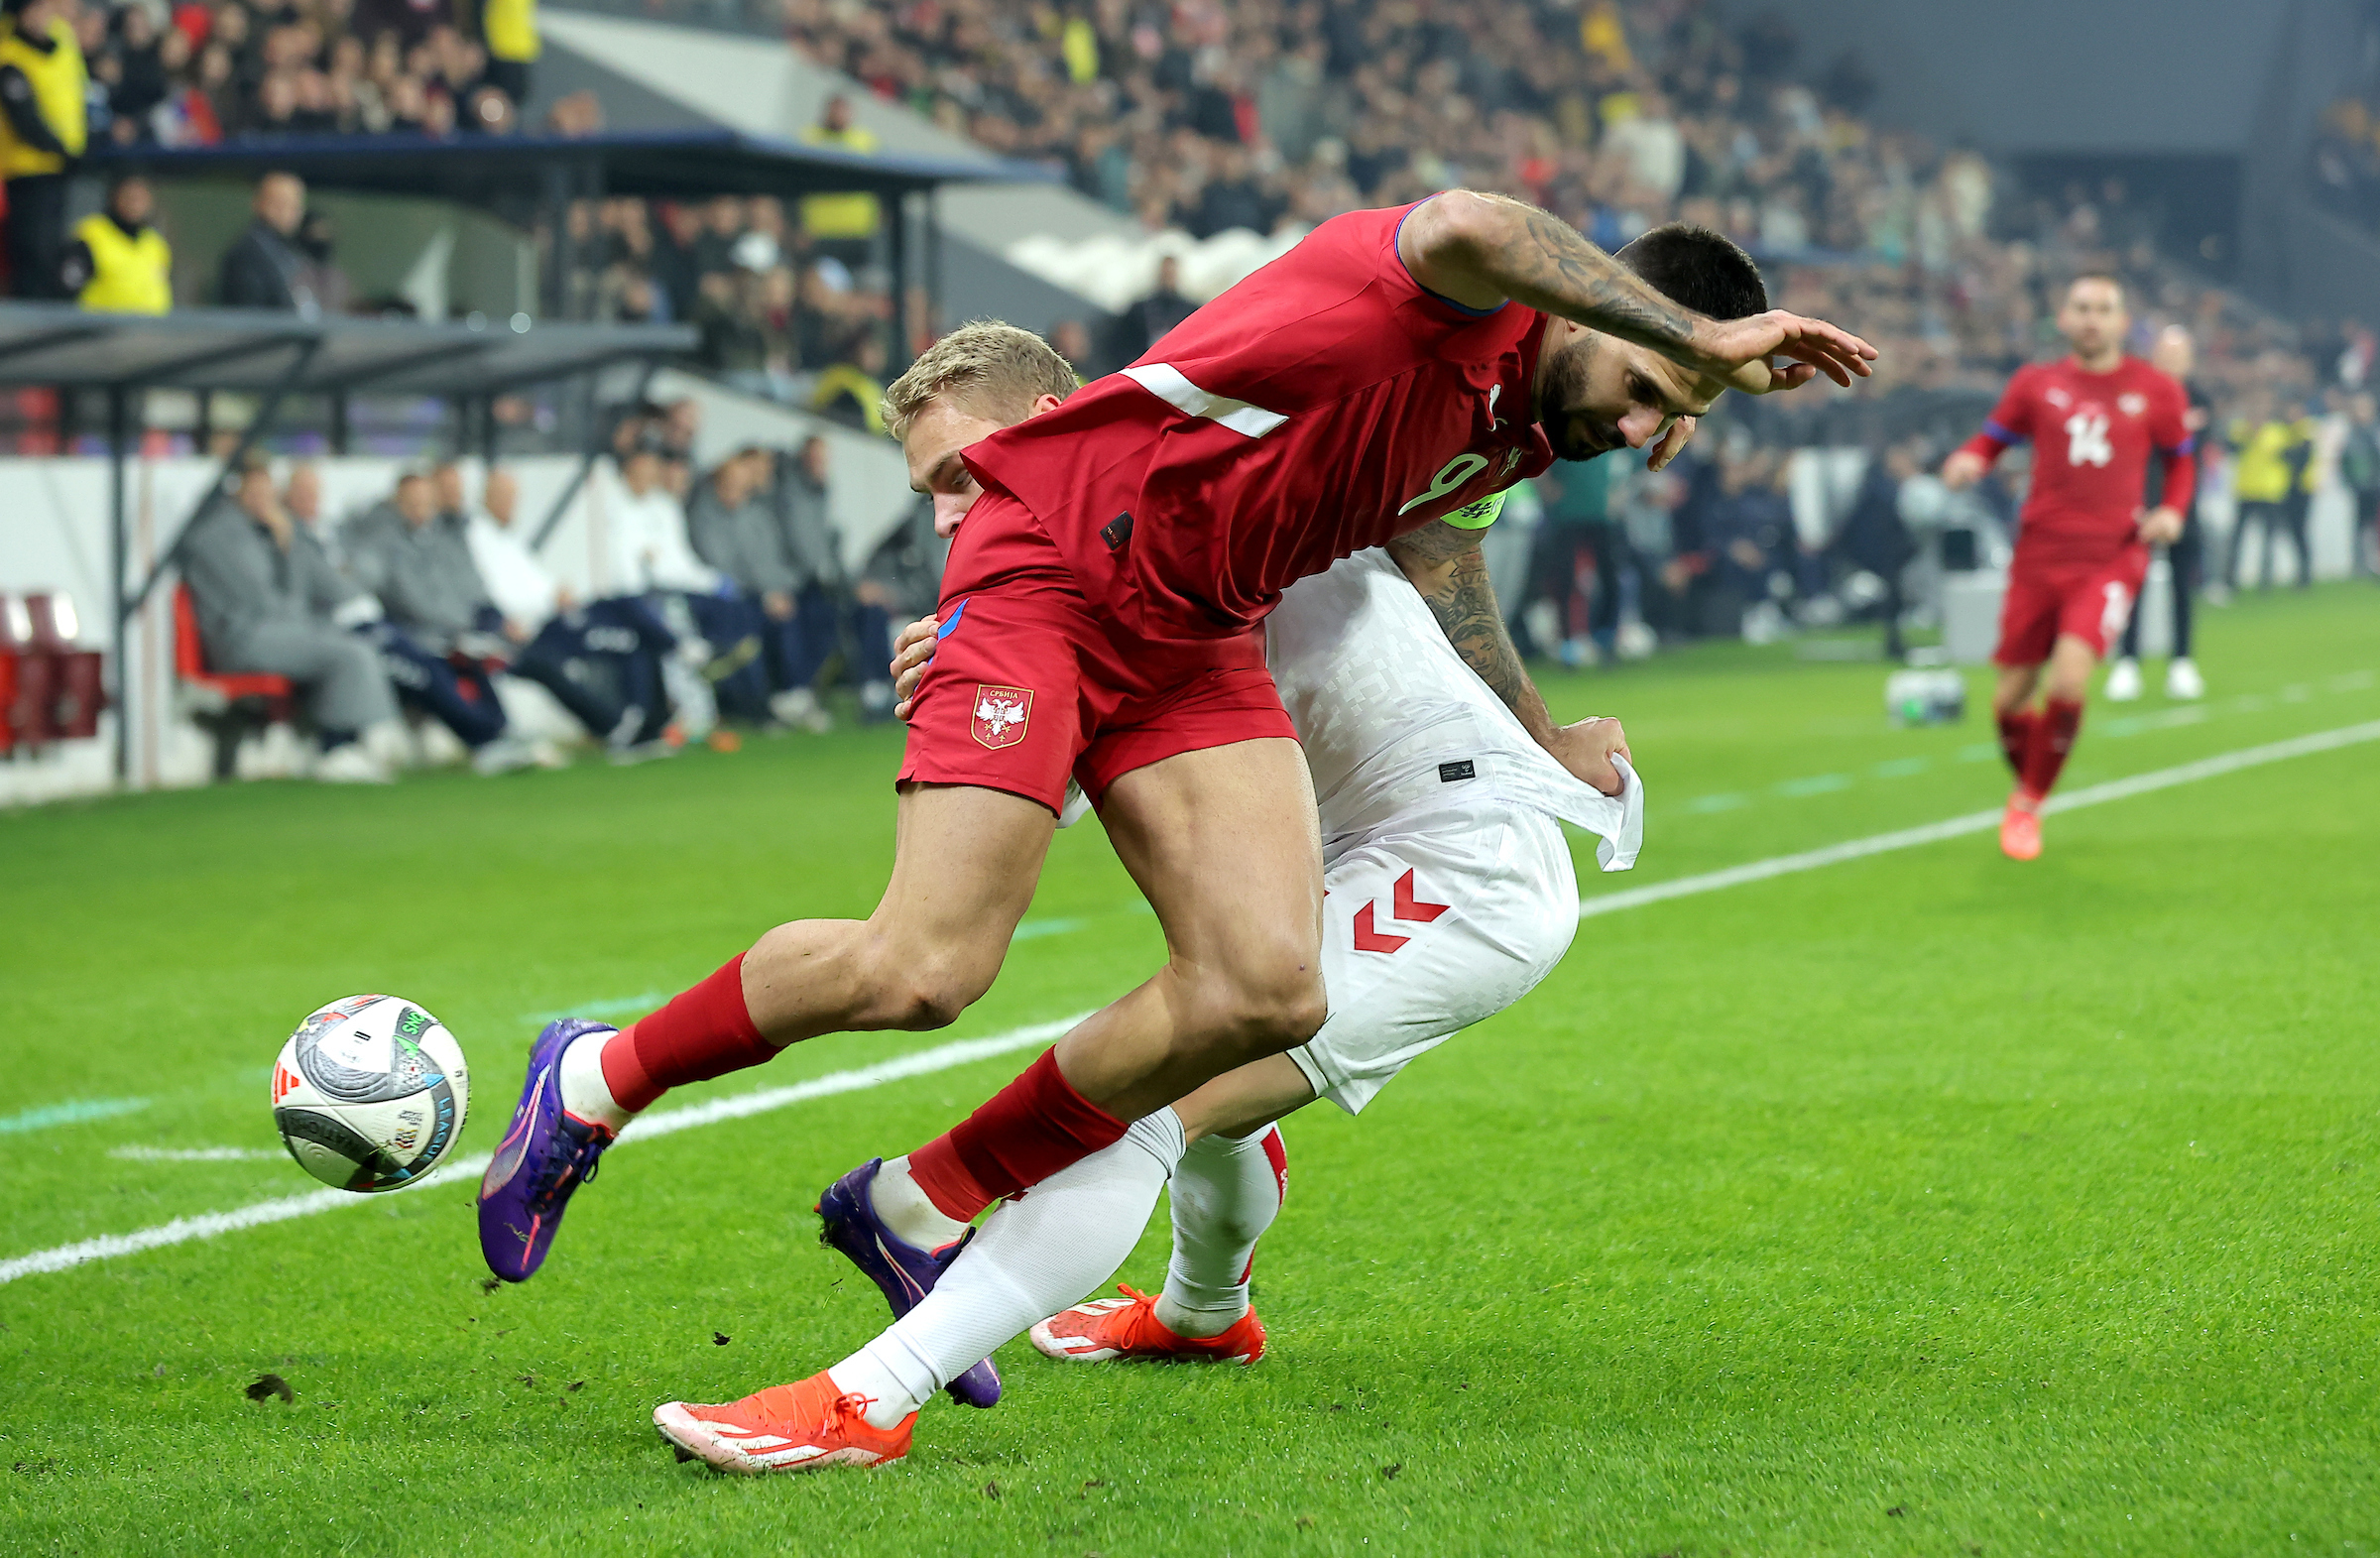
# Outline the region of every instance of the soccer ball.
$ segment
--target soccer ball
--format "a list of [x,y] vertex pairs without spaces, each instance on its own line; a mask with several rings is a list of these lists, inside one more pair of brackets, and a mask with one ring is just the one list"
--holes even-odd
[[378,1192],[401,1188],[425,1176],[447,1153],[464,1125],[468,1100],[467,1066],[459,1045],[445,1027],[419,1006],[397,997],[369,994],[346,998],[316,1011],[298,1027],[281,1051],[271,1083],[275,1122],[284,1143],[298,1164],[322,1182],[352,1192]]

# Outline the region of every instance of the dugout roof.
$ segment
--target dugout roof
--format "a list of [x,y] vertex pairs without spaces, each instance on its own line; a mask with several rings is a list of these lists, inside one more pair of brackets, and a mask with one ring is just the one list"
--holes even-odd
[[580,375],[626,361],[653,360],[693,351],[698,335],[690,326],[529,322],[519,330],[502,320],[445,323],[338,316],[313,320],[270,310],[201,308],[156,316],[85,311],[71,304],[0,301],[0,386],[56,386],[98,389],[174,388],[246,392],[413,394],[453,399],[501,394],[520,386]]
[[98,175],[142,173],[161,178],[253,178],[271,170],[286,170],[320,187],[428,196],[485,205],[509,197],[543,197],[562,180],[572,192],[694,198],[715,194],[798,196],[826,192],[868,191],[892,198],[953,182],[1046,182],[1059,176],[1044,165],[883,152],[867,154],[726,129],[606,132],[586,137],[462,135],[441,139],[413,134],[234,139],[206,147],[94,148],[82,167]]

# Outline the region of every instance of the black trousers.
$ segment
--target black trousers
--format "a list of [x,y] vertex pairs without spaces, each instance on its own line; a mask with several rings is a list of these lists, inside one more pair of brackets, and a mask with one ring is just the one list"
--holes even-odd
[[2310,496],[2300,493],[2279,502],[2248,501],[2240,503],[2226,568],[2226,582],[2234,588],[2239,587],[2239,568],[2247,532],[2252,523],[2265,533],[2265,548],[2262,576],[2262,588],[2272,587],[2280,539],[2286,535],[2296,550],[2300,588],[2311,584],[2311,564],[2307,532]]
[[56,300],[64,298],[61,273],[65,234],[67,179],[62,175],[23,176],[7,180],[6,248],[11,296],[24,300]]
[[[2195,517],[2187,522],[2180,536],[2166,549],[2171,578],[2172,624],[2172,659],[2190,659],[2192,654],[2195,594],[2201,583],[2203,565],[2203,546],[2201,528]],[[2128,621],[2121,643],[2120,658],[2138,659],[2141,613],[2136,606]]]

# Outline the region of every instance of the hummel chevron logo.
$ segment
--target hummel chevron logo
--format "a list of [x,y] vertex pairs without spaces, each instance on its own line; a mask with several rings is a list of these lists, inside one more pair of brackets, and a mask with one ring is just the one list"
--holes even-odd
[[[1422,901],[1415,893],[1415,871],[1409,870],[1393,884],[1391,916],[1399,920],[1421,923],[1433,922],[1452,905]],[[1366,903],[1353,917],[1353,942],[1357,950],[1393,954],[1412,938],[1383,932],[1377,928],[1375,914],[1376,904],[1374,900]]]
[[1415,894],[1415,872],[1409,869],[1394,885],[1392,902],[1392,914],[1395,919],[1427,923],[1435,920],[1452,905],[1441,903],[1432,903],[1419,900]]

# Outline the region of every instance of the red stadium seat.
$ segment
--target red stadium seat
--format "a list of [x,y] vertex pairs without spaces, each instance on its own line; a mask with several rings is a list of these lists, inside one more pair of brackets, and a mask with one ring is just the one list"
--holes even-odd
[[173,596],[176,671],[185,709],[214,742],[213,774],[218,779],[232,777],[239,745],[247,735],[292,718],[293,686],[287,677],[269,672],[213,672],[206,667],[202,643],[188,587],[177,583]]
[[21,659],[15,649],[0,648],[0,757],[12,754],[17,743],[17,709]]
[[98,734],[98,715],[107,705],[102,655],[77,649],[78,628],[70,597],[54,593],[29,593],[22,597],[31,655],[47,662],[42,673],[47,679],[37,688],[48,730],[46,739],[92,739]]

